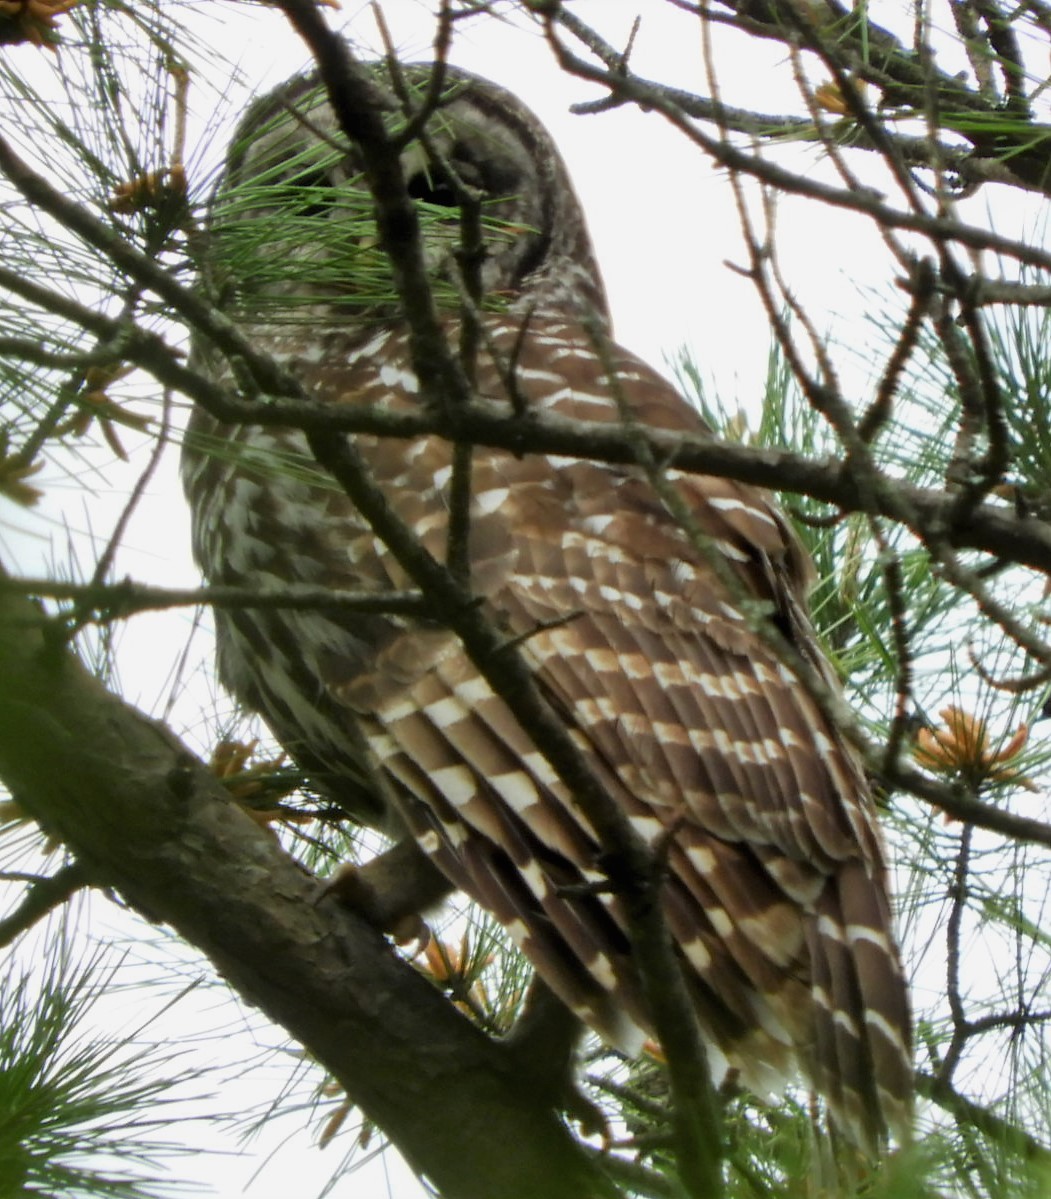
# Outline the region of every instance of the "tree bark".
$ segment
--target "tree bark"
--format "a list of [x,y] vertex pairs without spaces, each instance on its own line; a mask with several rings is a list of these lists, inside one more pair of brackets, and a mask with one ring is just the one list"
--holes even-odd
[[367,923],[331,900],[317,901],[317,883],[241,811],[207,769],[164,727],[111,694],[79,664],[52,623],[30,601],[0,593],[0,775],[24,809],[70,848],[95,884],[113,888],[149,920],[164,922],[205,953],[238,994],[285,1028],[344,1086],[350,1099],[388,1134],[415,1170],[449,1199],[597,1199],[618,1193],[551,1110],[528,1093],[502,1048],[465,1019]]

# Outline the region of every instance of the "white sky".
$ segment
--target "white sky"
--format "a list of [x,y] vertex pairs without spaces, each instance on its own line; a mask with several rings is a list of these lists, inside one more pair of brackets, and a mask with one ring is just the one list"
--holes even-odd
[[[454,63],[494,79],[526,99],[554,133],[582,198],[609,291],[618,339],[657,366],[686,343],[725,398],[755,411],[765,372],[770,335],[751,284],[724,266],[724,260],[745,261],[728,181],[658,116],[626,108],[588,118],[570,115],[568,105],[599,96],[588,84],[559,74],[541,38],[487,19],[462,28],[451,55]],[[819,329],[835,325],[853,345],[858,379],[867,358],[864,303],[853,278],[890,295],[891,270],[877,238],[861,221],[811,204],[789,200],[782,202],[779,244],[786,274],[809,301]],[[220,1197],[313,1196],[329,1180],[342,1151],[338,1143],[321,1153],[297,1116],[272,1123],[242,1157],[199,1156],[176,1164],[179,1175],[200,1180]],[[650,0],[579,0],[572,10],[623,46],[637,12],[644,13],[631,62],[638,74],[706,94],[699,27],[692,17]],[[66,554],[63,520],[78,533],[105,532],[140,464],[114,470],[84,508],[69,481],[56,478],[39,513],[27,514],[0,500],[0,557],[36,574]],[[117,572],[160,584],[193,585],[197,577],[189,556],[188,523],[176,476],[176,456],[169,453],[132,527]],[[193,18],[206,37],[239,62],[246,94],[277,84],[305,63],[306,53],[278,15],[265,9],[216,3]],[[728,102],[768,111],[800,111],[789,69],[779,46],[724,38],[719,43],[719,69]],[[181,647],[190,615],[138,616],[121,633],[121,669],[129,700],[155,712],[164,693],[164,680]],[[189,1000],[173,1017],[191,1041],[204,1029],[218,1027],[223,1035],[214,1043],[237,1054],[252,1034],[282,1045],[277,1032],[246,1032],[241,1016],[210,989]],[[338,1181],[331,1195],[409,1199],[420,1191],[392,1156]],[[426,0],[385,0],[383,10],[406,59],[427,59],[434,26]],[[280,1089],[281,1069],[272,1064],[222,1093],[224,1105],[252,1107]],[[368,5],[350,0],[333,21],[358,41],[379,47]],[[204,749],[214,730],[198,723],[199,697],[191,693],[176,705],[174,723]],[[190,1140],[238,1151],[238,1141],[223,1129],[189,1129]],[[795,146],[778,151],[788,163],[823,172],[816,150]],[[115,920],[122,936],[130,935],[116,914],[94,904],[95,919]],[[1025,210],[1010,209],[1020,227],[1001,231],[1020,233]],[[198,636],[194,653],[206,659],[209,647]],[[873,4],[873,19],[889,21]],[[214,114],[198,111],[199,124]]]

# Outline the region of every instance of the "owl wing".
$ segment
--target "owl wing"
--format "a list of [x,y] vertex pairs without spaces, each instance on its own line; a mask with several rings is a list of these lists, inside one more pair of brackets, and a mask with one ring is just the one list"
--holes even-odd
[[[763,602],[810,660],[823,660],[805,615],[806,559],[780,514],[765,495],[730,481],[667,472],[704,539],[702,549],[672,518],[638,469],[478,449],[473,457],[472,582],[491,619],[519,644],[536,680],[605,788],[646,842],[667,854],[664,907],[709,1041],[759,1094],[775,1090],[797,1068],[826,1096],[835,1121],[864,1146],[904,1123],[909,1087],[908,1015],[886,893],[885,872],[871,798],[858,761],[802,683],[759,634],[746,602]],[[396,783],[410,828],[446,875],[499,919],[555,992],[590,1025],[621,1047],[635,1050],[648,1027],[621,906],[602,869],[604,846],[553,769],[447,630],[393,629],[370,663],[330,687],[363,729],[377,764]],[[530,405],[583,420],[620,421],[626,407],[641,424],[695,431],[704,426],[677,392],[644,365],[618,350],[615,377],[584,331],[548,321],[516,344],[516,384]],[[444,555],[448,513],[443,494],[452,470],[448,446],[432,438],[405,444],[364,440],[371,465],[404,519],[438,558]],[[502,396],[501,374],[487,357],[478,370],[482,394]],[[404,583],[397,566],[377,542],[370,550],[393,586]],[[519,330],[493,326],[491,346],[497,357]]]

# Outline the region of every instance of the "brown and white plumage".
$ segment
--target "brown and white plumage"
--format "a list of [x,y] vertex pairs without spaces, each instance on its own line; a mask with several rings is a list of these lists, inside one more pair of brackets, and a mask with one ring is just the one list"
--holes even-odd
[[[770,498],[732,481],[666,472],[709,544],[703,548],[671,517],[641,469],[476,447],[472,459],[471,585],[486,614],[513,639],[600,782],[648,843],[669,839],[664,913],[683,958],[703,1033],[749,1087],[766,1094],[798,1071],[825,1098],[834,1122],[864,1148],[905,1125],[910,1097],[909,1022],[873,805],[858,760],[814,700],[741,611],[740,597],[768,602],[780,629],[818,670],[828,674],[805,613],[810,564]],[[430,622],[306,610],[217,612],[222,677],[325,786],[352,790],[363,820],[385,821],[369,775],[381,771],[403,822],[450,880],[498,917],[555,993],[610,1042],[635,1050],[648,1024],[617,895],[603,886],[602,845],[557,775],[448,630]],[[535,411],[606,423],[624,420],[671,430],[700,431],[701,419],[665,380],[624,350],[598,351],[594,323],[606,320],[603,292],[577,202],[551,140],[522,103],[492,84],[453,72],[450,99],[432,121],[432,143],[488,195],[509,234],[492,233],[482,282],[505,302],[489,314],[474,366],[477,394],[508,405],[507,366],[512,363],[517,401]],[[183,466],[201,567],[215,582],[300,583],[382,591],[407,585],[401,568],[339,488],[312,465],[303,437],[294,431],[223,427],[198,412]],[[405,324],[384,304],[341,307],[330,279],[280,320],[282,299],[304,289],[299,283],[261,287],[269,306],[260,319],[248,313],[252,277],[235,279],[252,336],[324,402],[410,409],[420,403]],[[313,85],[298,80],[249,115],[231,158],[226,192],[248,179],[295,179],[311,141],[324,145],[331,188],[362,190],[348,150]],[[437,559],[446,553],[452,449],[436,437],[407,441],[360,436],[354,440],[394,509]],[[437,278],[449,262],[449,239],[432,233],[424,246]],[[250,192],[261,219],[276,220],[263,187]],[[708,553],[720,554],[736,585],[721,582]],[[230,373],[201,346],[197,358],[226,379]],[[405,151],[407,175],[422,161],[413,149]],[[339,220],[336,204],[318,212],[318,220]],[[330,258],[308,244],[305,262]]]

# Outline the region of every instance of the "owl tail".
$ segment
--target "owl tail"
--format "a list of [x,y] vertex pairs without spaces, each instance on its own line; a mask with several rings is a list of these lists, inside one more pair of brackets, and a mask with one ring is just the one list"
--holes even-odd
[[816,1090],[826,1098],[832,1126],[863,1151],[874,1156],[889,1135],[902,1142],[908,1138],[911,1119],[912,1055],[903,1030],[910,1028],[906,988],[897,948],[885,930],[891,926],[885,889],[862,862],[848,862],[831,878],[819,899],[809,933],[814,1013],[813,1047],[809,1070]]

